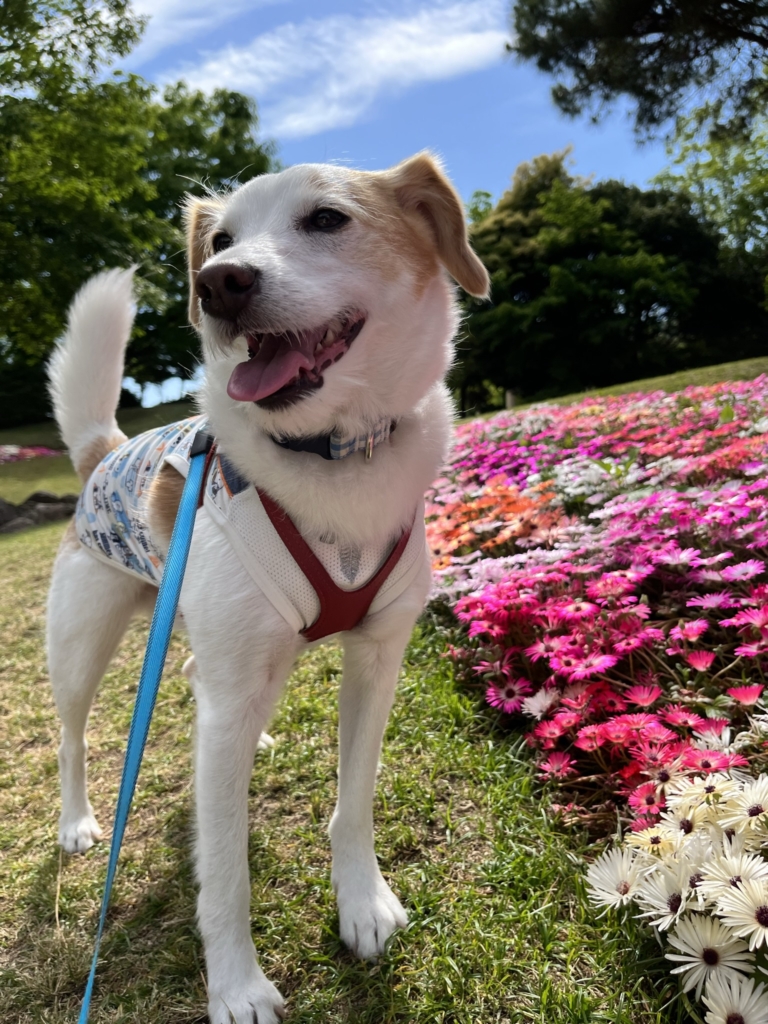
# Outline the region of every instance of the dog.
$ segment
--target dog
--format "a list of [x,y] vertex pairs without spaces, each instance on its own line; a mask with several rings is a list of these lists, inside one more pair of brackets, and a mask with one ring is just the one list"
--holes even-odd
[[[184,481],[183,447],[203,421],[218,446],[203,505],[198,513],[179,608],[193,653],[185,666],[196,700],[195,792],[198,917],[206,959],[211,1024],[273,1024],[284,1016],[283,999],[260,968],[250,932],[247,797],[254,756],[290,670],[301,651],[319,638],[310,621],[320,603],[325,632],[335,630],[344,649],[340,696],[338,799],[329,827],[341,939],[362,959],[379,957],[393,932],[407,924],[407,914],[379,871],[374,849],[372,803],[381,744],[405,647],[429,592],[430,571],[423,524],[423,496],[447,456],[453,410],[443,379],[450,365],[459,319],[453,280],[473,296],[488,297],[489,275],[469,244],[462,203],[435,157],[423,152],[385,171],[363,172],[332,165],[301,165],[250,180],[227,195],[189,198],[185,208],[190,284],[190,321],[201,337],[205,366],[199,417],[156,437],[151,475],[146,443],[132,447],[115,420],[132,317],[132,271],[109,271],[88,281],[71,306],[68,328],[49,365],[50,386],[57,423],[84,486],[78,518],[68,527],[55,563],[49,599],[48,642],[50,678],[63,729],[59,755],[62,798],[59,840],[66,852],[84,852],[102,835],[87,796],[85,729],[94,692],[132,615],[151,608]],[[292,569],[276,569],[250,538],[250,519],[233,534],[226,518],[241,515],[242,501],[267,532],[288,521],[337,587],[325,604]],[[346,601],[351,579],[370,581],[388,559],[395,572],[357,616],[338,618],[333,593]],[[109,533],[97,525],[106,503],[113,518]],[[110,492],[110,480],[120,477],[126,494]]]

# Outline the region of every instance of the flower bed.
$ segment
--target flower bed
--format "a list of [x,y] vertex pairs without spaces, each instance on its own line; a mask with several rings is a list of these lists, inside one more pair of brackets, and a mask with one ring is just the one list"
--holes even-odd
[[[648,885],[661,885],[671,864],[685,863],[687,808],[673,795],[705,778],[727,779],[731,787],[768,766],[768,717],[761,702],[768,659],[768,416],[768,378],[748,382],[691,388],[682,392],[589,399],[567,407],[541,406],[460,427],[451,463],[430,494],[428,535],[435,559],[435,600],[449,604],[464,629],[449,651],[463,677],[484,686],[488,702],[503,714],[528,719],[541,777],[556,780],[567,794],[556,807],[566,816],[604,831],[622,815],[632,844],[649,844],[657,835],[671,836],[671,861],[631,862]],[[720,1021],[718,1006],[747,996],[737,987],[713,994],[707,1021]],[[710,814],[703,860],[727,856]],[[768,994],[749,990],[767,1016],[742,1014],[744,1020],[768,1020]],[[684,904],[703,914],[706,904],[686,890]],[[768,796],[760,827],[768,830]],[[613,853],[628,865],[629,849]]]
[[0,464],[28,460],[33,458],[57,456],[62,454],[61,451],[52,449],[42,446],[29,446],[9,445],[0,445]]

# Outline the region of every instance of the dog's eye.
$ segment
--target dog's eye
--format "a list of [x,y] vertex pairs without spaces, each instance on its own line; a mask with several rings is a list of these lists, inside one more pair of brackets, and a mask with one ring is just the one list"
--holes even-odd
[[345,214],[330,208],[322,208],[313,212],[305,221],[305,229],[311,230],[328,232],[338,228],[349,221],[350,218]]
[[233,244],[233,240],[231,236],[224,232],[219,232],[213,237],[212,246],[214,253],[218,253],[228,248]]

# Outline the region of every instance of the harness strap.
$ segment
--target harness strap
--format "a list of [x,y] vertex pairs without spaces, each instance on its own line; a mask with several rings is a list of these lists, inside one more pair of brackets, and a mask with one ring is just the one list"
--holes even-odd
[[315,641],[338,632],[348,631],[357,626],[365,616],[376,595],[397,564],[410,538],[412,528],[404,531],[386,560],[370,581],[361,587],[351,591],[344,590],[335,583],[287,514],[267,493],[257,488],[264,509],[283,542],[316,592],[320,603],[320,613],[315,622],[300,632],[309,641]]
[[134,706],[114,822],[106,877],[92,963],[79,1017],[78,1024],[87,1024],[102,935],[119,853],[132,800],[175,618],[200,495],[203,489],[214,440],[202,431],[198,431],[192,446],[189,471],[183,491],[173,531],[152,619],[146,651]]

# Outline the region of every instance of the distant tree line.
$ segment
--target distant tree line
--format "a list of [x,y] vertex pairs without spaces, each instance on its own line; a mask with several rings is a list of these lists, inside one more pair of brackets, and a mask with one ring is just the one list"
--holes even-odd
[[[568,174],[565,153],[539,157],[517,169],[510,188],[492,209],[474,201],[472,242],[492,275],[491,303],[465,298],[467,318],[451,380],[463,412],[501,406],[507,389],[527,401],[672,372],[682,369],[768,353],[768,317],[764,283],[768,270],[768,246],[737,243],[717,221],[715,197],[701,183],[698,198],[687,188],[694,173],[664,176],[664,185],[645,190],[615,181],[588,182]],[[731,209],[722,211],[725,222],[733,217]]]

